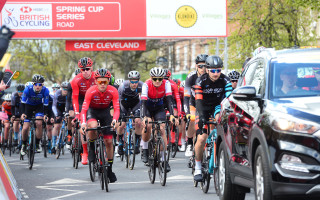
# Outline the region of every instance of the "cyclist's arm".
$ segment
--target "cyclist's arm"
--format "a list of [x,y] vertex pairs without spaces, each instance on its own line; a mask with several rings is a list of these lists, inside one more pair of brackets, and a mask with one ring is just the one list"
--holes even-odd
[[173,100],[174,102],[172,95],[171,85],[169,81],[166,81],[165,86],[165,92],[168,106],[167,106],[170,113],[170,115],[174,115],[174,111]]
[[175,98],[177,104],[178,116],[182,115],[181,114],[181,102],[178,88],[176,84],[174,84],[172,88],[173,88],[173,90]]
[[53,99],[52,110],[54,114],[55,117],[59,116],[58,115],[57,103],[58,101],[57,102],[58,96],[58,91],[57,91],[54,96]]
[[26,109],[25,111],[26,107],[27,106],[25,106],[28,99],[28,95],[29,97],[28,92],[28,87],[26,87],[22,95],[21,99],[22,113],[22,114],[26,114]]
[[71,101],[72,95],[72,90],[70,82],[68,85],[68,90],[66,102],[66,106],[65,109],[66,113],[68,113],[70,108]]
[[46,87],[46,89],[44,93],[43,105],[44,107],[44,115],[48,115],[49,111],[49,91]]
[[199,114],[199,118],[201,118],[203,115],[203,91],[201,85],[201,83],[199,83],[200,78],[198,78],[196,82],[196,85],[194,85],[195,91],[195,97],[196,105],[196,109]]
[[85,95],[85,98],[83,103],[81,112],[80,117],[81,124],[86,124],[86,120],[87,112],[89,108],[92,98],[92,93],[90,91],[92,90],[91,89],[87,90],[87,91]]
[[225,90],[225,97],[227,98],[231,95],[232,91],[233,90],[232,85],[229,79],[225,79],[225,83],[226,83],[224,90]]
[[71,83],[72,89],[72,98],[73,106],[76,117],[80,116],[79,115],[79,89],[78,85],[74,79]]
[[146,104],[148,97],[148,86],[145,82],[142,86],[141,100],[141,104],[140,111],[141,118],[144,118],[146,115]]
[[184,102],[183,100],[184,106],[184,110],[186,114],[190,114],[189,104],[191,93],[191,89],[192,85],[191,84],[191,78],[188,78],[188,76],[185,82],[184,95]]
[[114,111],[113,118],[113,120],[118,120],[120,115],[119,97],[118,90],[117,92],[116,88],[112,87],[112,90],[114,90],[113,95],[113,99],[112,99]]

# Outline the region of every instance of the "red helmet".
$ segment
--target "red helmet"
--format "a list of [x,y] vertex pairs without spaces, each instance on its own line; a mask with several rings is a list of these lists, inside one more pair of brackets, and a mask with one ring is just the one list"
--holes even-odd
[[99,78],[111,78],[111,74],[109,70],[105,69],[101,68],[103,69],[99,69],[95,71],[94,76],[96,79]]
[[92,67],[93,62],[91,58],[87,57],[85,57],[81,58],[78,62],[78,67],[81,68],[88,68]]
[[167,70],[166,76],[167,78],[171,77],[171,72],[168,68]]

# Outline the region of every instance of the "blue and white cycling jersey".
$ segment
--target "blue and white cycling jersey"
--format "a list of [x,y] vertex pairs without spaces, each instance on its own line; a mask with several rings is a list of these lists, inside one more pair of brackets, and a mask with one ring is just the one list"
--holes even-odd
[[30,105],[38,105],[43,104],[44,106],[48,106],[49,102],[49,90],[44,85],[39,93],[35,93],[33,89],[33,85],[29,85],[31,86],[27,86],[24,91],[22,97],[21,102]]

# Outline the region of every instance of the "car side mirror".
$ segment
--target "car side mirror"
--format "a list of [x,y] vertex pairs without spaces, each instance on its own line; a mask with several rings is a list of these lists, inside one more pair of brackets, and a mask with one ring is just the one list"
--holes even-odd
[[256,90],[254,86],[241,86],[243,87],[236,88],[232,93],[234,99],[239,100],[247,101],[250,100],[261,100],[261,96],[260,95],[256,95]]

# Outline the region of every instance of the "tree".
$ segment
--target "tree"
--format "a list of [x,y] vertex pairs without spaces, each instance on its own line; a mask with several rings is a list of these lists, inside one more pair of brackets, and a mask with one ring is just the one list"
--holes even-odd
[[229,25],[234,28],[231,33],[231,35],[228,39],[229,43],[229,59],[231,68],[241,68],[242,65],[246,57],[250,57],[252,52],[259,46],[272,47],[278,49],[311,44],[315,39],[313,31],[310,27],[311,22],[317,18],[314,16],[310,15],[310,8],[303,8],[298,4],[291,0],[241,0],[231,0],[228,5],[229,13],[233,13],[229,17]]

